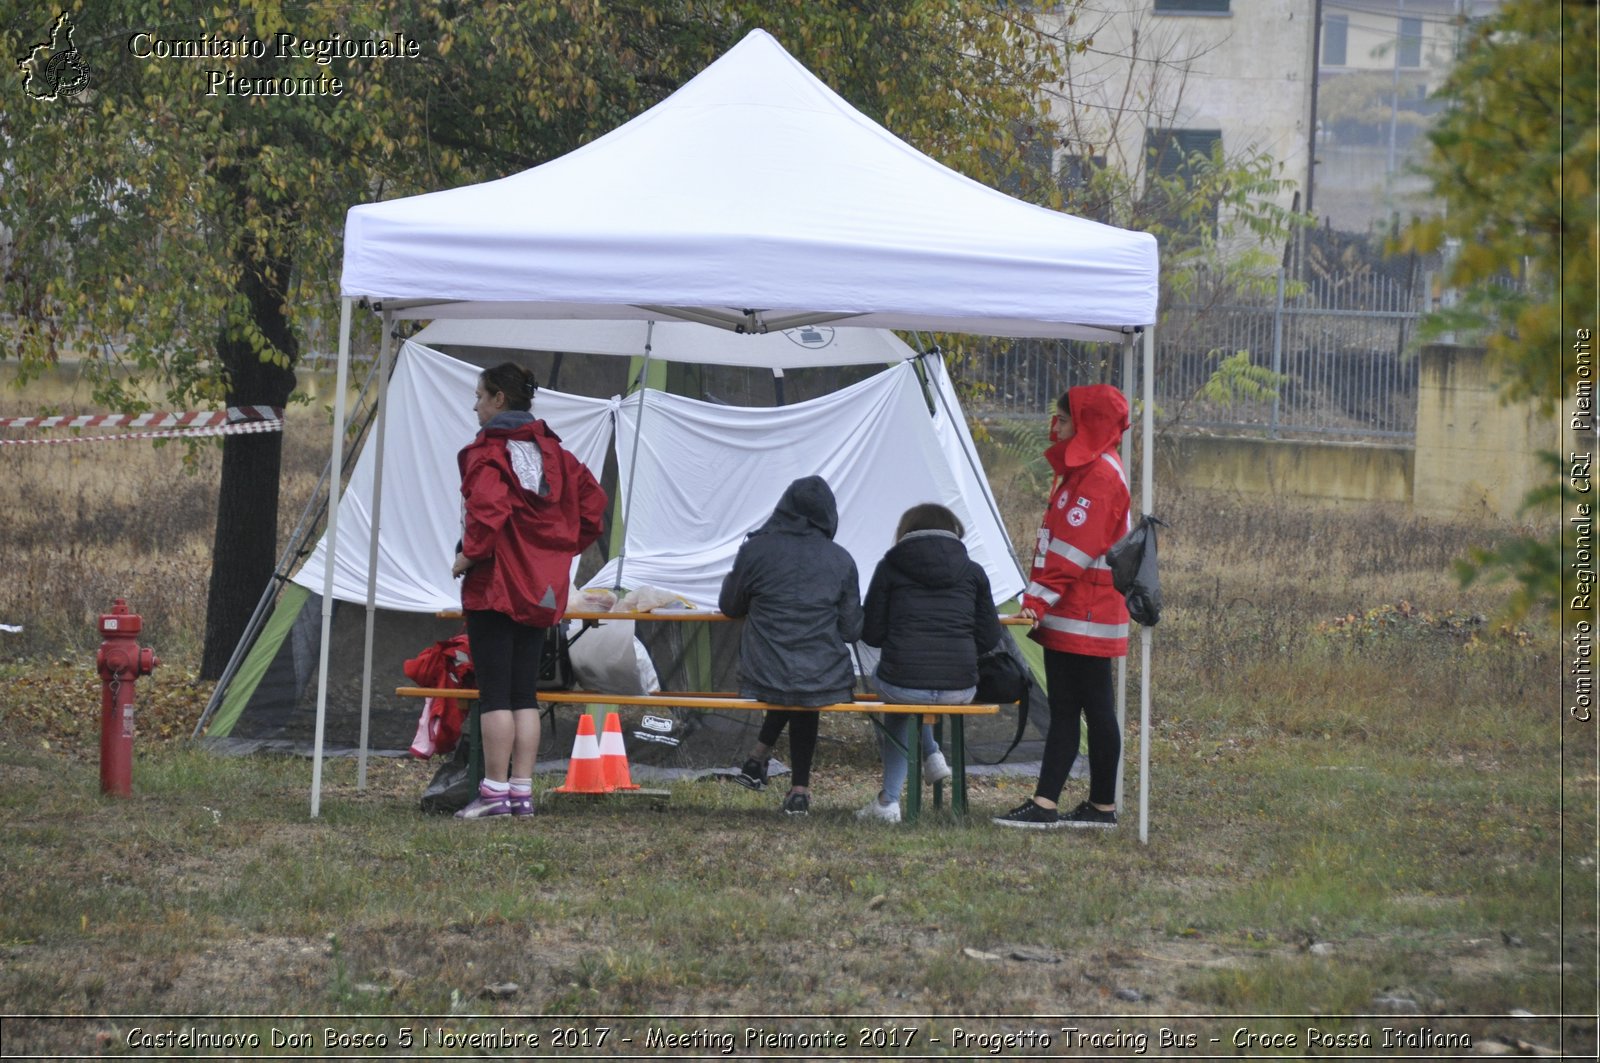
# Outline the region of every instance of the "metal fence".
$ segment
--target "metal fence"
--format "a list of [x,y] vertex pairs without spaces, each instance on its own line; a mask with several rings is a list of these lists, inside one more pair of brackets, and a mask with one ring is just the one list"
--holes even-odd
[[[1426,273],[1406,281],[1378,275],[1292,282],[1281,271],[1255,284],[1201,292],[1191,301],[1166,307],[1157,328],[1154,391],[1160,421],[1204,428],[1387,438],[1415,435],[1417,365],[1413,349],[1418,321],[1427,313],[1431,279]],[[1028,340],[982,345],[962,366],[965,381],[979,385],[969,404],[980,414],[1005,417],[1042,415],[1067,386],[1102,381],[1120,385],[1121,354],[1114,345]]]

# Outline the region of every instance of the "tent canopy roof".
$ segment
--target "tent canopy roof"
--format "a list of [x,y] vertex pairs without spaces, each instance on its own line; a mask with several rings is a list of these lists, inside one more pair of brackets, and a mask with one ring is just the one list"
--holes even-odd
[[496,181],[351,208],[346,221],[342,295],[373,300],[400,317],[686,319],[755,332],[820,323],[1010,335],[1106,339],[1156,321],[1157,244],[1150,234],[1126,231],[1024,203],[943,167],[869,120],[805,69],[765,31],[756,30],[660,104],[591,143],[548,163]]

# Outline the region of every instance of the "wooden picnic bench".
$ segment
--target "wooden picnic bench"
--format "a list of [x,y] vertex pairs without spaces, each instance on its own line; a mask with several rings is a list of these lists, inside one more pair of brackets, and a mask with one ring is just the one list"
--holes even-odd
[[[934,723],[948,716],[950,723],[951,811],[964,816],[967,810],[966,760],[964,742],[964,718],[975,715],[995,715],[1001,706],[991,703],[940,705],[887,703],[865,694],[859,700],[809,707],[805,711],[832,712],[856,712],[916,715],[920,722]],[[661,692],[644,696],[575,690],[540,690],[538,700],[546,704],[609,705],[663,709],[688,708],[710,711],[765,711],[771,709],[793,709],[731,694],[696,692]],[[921,810],[921,727],[909,727],[907,792],[905,798],[905,820],[916,821]],[[472,688],[435,688],[400,686],[395,694],[406,697],[440,697],[477,701],[478,691]],[[477,708],[474,703],[471,713],[474,763],[481,765],[481,745],[477,740]],[[941,792],[938,785],[934,791],[935,808],[940,804]]]
[[[999,713],[999,704],[933,705],[883,703],[876,695],[864,694],[849,702],[825,705],[807,711],[913,714],[922,717],[918,722],[938,723],[946,717],[950,720],[949,762],[951,769],[951,810],[958,815],[966,815],[968,803],[964,735],[964,717]],[[573,690],[541,690],[537,697],[544,704],[616,705],[620,707],[689,708],[710,711],[761,711],[791,708],[720,692],[663,692],[647,695],[625,695]],[[694,608],[660,608],[647,612],[605,612],[576,609],[566,611],[563,619],[581,621],[584,630],[607,621],[635,621],[726,622],[734,619],[714,610]],[[920,813],[922,764],[920,726],[912,726],[905,750],[909,761],[904,808],[906,821],[915,821]],[[399,696],[464,698],[476,701],[476,689],[439,689],[402,686],[395,691]],[[481,776],[481,746],[478,742],[476,705],[471,712],[474,764]],[[1028,624],[1032,621],[1011,615],[1000,615],[1002,625]],[[936,784],[932,795],[936,808],[942,801],[942,784]],[[461,617],[459,609],[440,610],[437,615],[446,618]]]

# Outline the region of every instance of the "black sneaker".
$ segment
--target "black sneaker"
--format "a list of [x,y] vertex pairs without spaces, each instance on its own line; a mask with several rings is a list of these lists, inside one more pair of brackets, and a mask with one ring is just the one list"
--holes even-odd
[[791,791],[785,798],[780,809],[784,814],[794,816],[803,816],[809,814],[809,793]]
[[1061,826],[1075,828],[1114,828],[1117,824],[1117,815],[1115,811],[1100,810],[1088,801],[1084,801],[1069,813],[1061,816]]
[[746,761],[733,780],[748,789],[759,792],[765,789],[767,784],[767,772],[764,764],[753,758]]
[[1048,809],[1039,805],[1030,798],[1006,814],[992,818],[993,823],[1007,827],[1035,829],[1055,829],[1065,824],[1056,809]]

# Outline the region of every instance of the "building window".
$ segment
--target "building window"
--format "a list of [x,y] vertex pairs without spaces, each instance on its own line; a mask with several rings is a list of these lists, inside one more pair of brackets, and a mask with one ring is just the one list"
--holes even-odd
[[1095,173],[1105,168],[1105,155],[1087,155],[1065,154],[1060,157],[1058,165],[1058,183],[1064,192],[1079,191],[1087,189]]
[[1421,66],[1422,38],[1422,22],[1420,18],[1402,16],[1399,20],[1399,31],[1397,45],[1397,65],[1404,68],[1416,68]]
[[1147,150],[1151,156],[1154,173],[1163,178],[1184,176],[1186,185],[1192,185],[1194,168],[1197,164],[1210,161],[1222,139],[1221,130],[1167,129],[1152,129],[1147,132]]
[[1347,61],[1347,53],[1349,20],[1347,15],[1327,15],[1324,19],[1321,63],[1326,66],[1345,66]]
[[1047,188],[1053,174],[1051,142],[1045,130],[1035,126],[1019,123],[1012,125],[1013,151],[1007,156],[986,148],[982,156],[995,172],[997,188],[1008,195],[1032,202],[1040,202],[1041,190]]
[[1215,158],[1221,147],[1222,131],[1214,129],[1151,129],[1146,133],[1146,150],[1149,166],[1146,194],[1150,207],[1174,232],[1179,239],[1199,237],[1201,227],[1208,226],[1214,236],[1217,224],[1218,205],[1214,198],[1208,204],[1195,200],[1197,174]]
[[1153,0],[1155,14],[1228,14],[1230,10],[1230,0]]
[[1059,159],[1057,169],[1057,181],[1063,197],[1063,208],[1072,214],[1103,222],[1109,220],[1109,204],[1103,200],[1104,190],[1096,190],[1093,185],[1095,173],[1105,170],[1105,155],[1064,154]]

